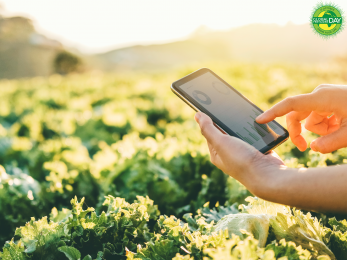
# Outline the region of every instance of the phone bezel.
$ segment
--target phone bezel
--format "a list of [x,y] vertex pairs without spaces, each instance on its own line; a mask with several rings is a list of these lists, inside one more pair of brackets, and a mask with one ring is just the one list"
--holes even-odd
[[[207,68],[202,68],[172,83],[171,88],[172,91],[186,103],[196,111],[200,111],[208,115],[212,120],[217,128],[218,128],[223,132],[227,134],[238,138],[242,140],[242,138],[240,137],[233,131],[219,120],[212,114],[195,100],[186,94],[180,87],[183,84],[190,81],[195,78],[200,76],[205,73],[210,72],[216,77],[224,83],[233,91],[243,98],[243,99],[249,103],[260,112],[262,113],[263,111],[237,90],[221,78],[215,73],[211,70]],[[286,133],[282,135],[276,140],[268,144],[262,148],[258,150],[264,154],[269,152],[284,142],[288,139],[289,135],[288,131],[276,121],[272,121]]]

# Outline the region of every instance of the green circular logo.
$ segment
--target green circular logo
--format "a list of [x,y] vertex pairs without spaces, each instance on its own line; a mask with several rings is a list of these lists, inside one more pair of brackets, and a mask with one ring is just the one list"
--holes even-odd
[[330,38],[328,37],[334,36],[338,33],[342,31],[345,23],[342,10],[337,6],[333,4],[324,4],[320,3],[314,8],[311,20],[311,24],[316,33],[325,38]]

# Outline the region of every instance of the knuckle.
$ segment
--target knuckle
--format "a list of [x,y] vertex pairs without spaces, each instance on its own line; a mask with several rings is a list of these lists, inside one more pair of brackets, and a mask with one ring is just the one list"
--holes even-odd
[[312,94],[315,95],[324,95],[333,91],[334,90],[334,86],[333,85],[323,84],[321,85],[320,85],[316,88],[315,89]]
[[295,97],[293,96],[289,96],[291,97],[288,97],[284,99],[284,103],[290,106],[292,106],[295,102]]
[[339,89],[332,85],[324,85],[324,87],[322,87],[316,91],[315,91],[312,93],[311,94],[313,99],[321,101],[320,102],[320,106],[326,106],[323,108],[327,109],[330,109],[331,107],[329,106],[333,105],[332,99],[333,101],[336,97],[338,99],[341,95]]
[[322,89],[328,86],[327,84],[321,84],[317,86],[314,90],[315,91],[321,90]]
[[306,120],[305,124],[304,125],[305,129],[309,130],[310,131],[314,130],[312,128],[312,124],[310,124],[309,120]]
[[286,118],[286,122],[288,130],[290,130],[292,128],[293,122],[293,118],[292,117],[287,115]]
[[296,118],[296,114],[293,112],[291,112],[287,114],[286,117],[287,122],[290,121],[291,121]]

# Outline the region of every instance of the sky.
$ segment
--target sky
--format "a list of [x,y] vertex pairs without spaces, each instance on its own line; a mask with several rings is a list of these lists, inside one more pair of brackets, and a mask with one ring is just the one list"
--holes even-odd
[[[283,25],[289,22],[297,24],[308,23],[313,7],[320,1],[302,0],[261,0],[242,0],[236,1],[230,0],[121,0],[15,0],[0,0],[4,16],[20,15],[32,19],[36,28],[40,33],[60,41],[65,45],[76,48],[85,53],[95,53],[136,44],[144,44],[163,43],[187,38],[198,28],[203,26],[216,30],[225,30],[253,23],[272,23]],[[347,0],[341,0],[332,2],[338,5],[347,13]]]

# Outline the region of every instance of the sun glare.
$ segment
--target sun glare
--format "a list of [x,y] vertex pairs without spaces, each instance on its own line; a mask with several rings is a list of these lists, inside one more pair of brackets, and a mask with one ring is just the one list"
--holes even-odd
[[[272,0],[258,1],[232,1],[228,0],[202,1],[193,0],[187,1],[179,0],[173,1],[151,0],[144,1],[140,0],[118,1],[110,0],[90,1],[76,0],[72,1],[68,0],[53,1],[39,0],[0,0],[6,15],[24,15],[34,20],[36,28],[41,32],[70,46],[75,47],[87,52],[97,52],[124,46],[139,44],[161,43],[186,38],[198,28],[202,26],[216,30],[225,30],[253,23],[273,23],[283,25],[289,22],[300,24],[308,22],[311,10],[317,1],[276,1]],[[343,9],[347,10],[347,1],[335,1]]]

